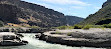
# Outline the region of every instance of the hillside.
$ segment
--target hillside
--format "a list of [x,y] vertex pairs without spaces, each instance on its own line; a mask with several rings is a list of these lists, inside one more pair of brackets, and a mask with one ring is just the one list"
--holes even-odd
[[66,18],[63,13],[57,12],[59,11],[55,11],[52,9],[50,9],[40,5],[36,4],[23,1],[19,0],[0,0],[0,21],[4,22],[5,25],[18,26],[32,26],[47,27],[55,27],[65,25],[67,24],[66,20],[67,22]]
[[69,15],[65,16],[68,26],[69,25],[73,26],[75,24],[79,23],[79,22],[84,20],[85,19],[80,17],[74,16],[67,16]]
[[51,9],[46,8],[43,6],[35,4],[29,3],[24,1],[16,0],[0,0],[0,17],[1,15],[0,20],[2,20],[5,24],[10,23],[20,25],[28,25],[26,26],[30,25],[33,26],[34,25],[42,27],[49,27],[56,26],[65,25],[65,22],[62,21],[65,21],[64,14],[61,13],[53,10]]
[[109,24],[111,21],[111,0],[107,0],[102,6],[102,7],[99,11],[94,14],[89,15],[84,21],[79,24],[83,25],[90,24],[94,25],[98,25]]

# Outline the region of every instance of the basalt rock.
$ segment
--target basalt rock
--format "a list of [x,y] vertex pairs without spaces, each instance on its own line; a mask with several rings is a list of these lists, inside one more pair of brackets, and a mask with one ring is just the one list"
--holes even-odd
[[72,46],[77,46],[82,47],[80,46],[93,47],[111,47],[110,43],[111,45],[111,34],[110,36],[111,32],[111,29],[103,29],[105,30],[94,28],[96,29],[82,30],[83,29],[78,30],[74,29],[73,32],[72,30],[61,30],[62,31],[63,31],[63,33],[67,32],[68,34],[68,31],[70,31],[71,32],[71,36],[67,36],[67,34],[66,35],[62,34],[64,35],[58,34],[50,34],[56,31],[47,32],[43,33],[39,39],[42,40],[44,40],[48,42],[60,44]]

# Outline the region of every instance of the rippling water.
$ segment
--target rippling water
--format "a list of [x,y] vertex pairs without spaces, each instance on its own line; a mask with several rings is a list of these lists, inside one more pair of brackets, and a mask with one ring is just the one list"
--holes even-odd
[[0,49],[106,49],[104,48],[98,48],[84,47],[74,47],[62,45],[57,44],[53,44],[47,43],[44,41],[39,40],[35,38],[34,37],[35,34],[23,34],[25,37],[22,39],[28,41],[29,43],[29,44],[22,46],[12,46],[2,47],[1,45]]

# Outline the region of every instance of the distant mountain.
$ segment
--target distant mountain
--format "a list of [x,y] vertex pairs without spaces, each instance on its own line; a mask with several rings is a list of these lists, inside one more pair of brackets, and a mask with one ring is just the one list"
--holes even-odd
[[111,23],[111,0],[107,0],[102,6],[102,7],[99,11],[94,14],[89,15],[85,20],[80,23],[82,25],[90,24],[95,25],[100,25],[107,24]]
[[68,25],[72,25],[71,26],[80,22],[84,20],[85,19],[80,17],[74,16],[67,16],[69,15],[65,16],[66,20]]
[[47,27],[55,27],[60,26],[68,24],[67,23],[66,17],[64,16],[65,15],[57,11],[55,11],[52,9],[47,8],[43,6],[31,3],[25,2],[26,1],[16,0],[0,0],[0,20],[4,22],[6,24],[11,25],[15,24],[13,25],[28,26],[32,26]]

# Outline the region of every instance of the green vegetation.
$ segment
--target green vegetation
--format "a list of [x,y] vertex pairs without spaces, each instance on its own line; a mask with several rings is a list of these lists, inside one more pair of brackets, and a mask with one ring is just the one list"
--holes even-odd
[[73,29],[75,27],[71,26],[59,26],[61,27],[57,27],[57,29]]
[[75,29],[82,29],[83,26],[81,25],[77,25],[77,24],[72,27]]
[[34,28],[32,29],[41,28],[38,26],[31,26],[28,28]]
[[103,26],[106,28],[111,28],[111,23],[109,24],[104,24]]
[[[98,22],[103,21],[109,19],[111,19],[111,2],[108,2],[108,5],[107,5],[102,8],[97,12],[94,14],[89,15],[85,20],[78,24],[82,25],[86,25],[88,24],[92,25],[96,25]],[[106,23],[109,24],[106,22],[102,24],[102,25]]]
[[56,30],[55,34],[61,34],[61,32],[57,31]]
[[98,25],[87,25],[89,24],[85,25],[77,25],[77,24],[73,26],[62,26],[55,28],[58,29],[84,29],[97,28],[111,28],[111,24]]
[[84,29],[90,29],[91,27],[91,25],[87,25],[82,28]]
[[96,28],[104,28],[103,25],[86,25],[81,29],[85,29]]
[[70,33],[67,33],[67,36],[71,36],[72,32],[68,32]]

